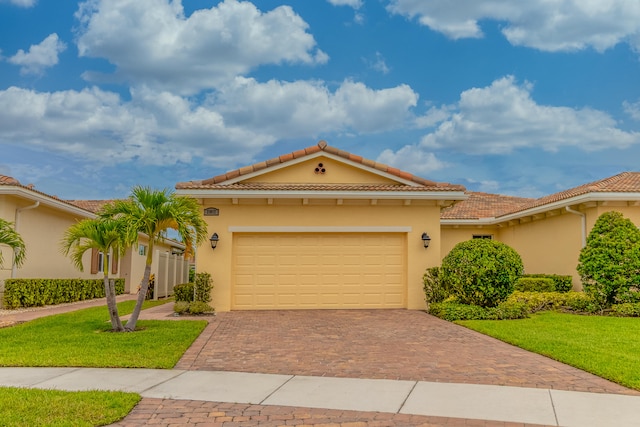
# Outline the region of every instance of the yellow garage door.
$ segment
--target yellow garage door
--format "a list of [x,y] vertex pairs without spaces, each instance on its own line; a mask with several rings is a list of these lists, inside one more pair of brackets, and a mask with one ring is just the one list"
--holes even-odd
[[249,234],[239,233],[234,235],[234,252],[232,306],[234,310],[257,309],[378,308],[406,308],[405,239],[402,233],[271,233]]

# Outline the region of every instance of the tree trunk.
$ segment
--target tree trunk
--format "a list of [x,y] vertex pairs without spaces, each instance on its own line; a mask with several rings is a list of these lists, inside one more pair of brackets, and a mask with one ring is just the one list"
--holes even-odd
[[137,301],[133,311],[129,319],[126,324],[125,329],[130,332],[135,330],[136,324],[144,302],[145,301],[149,285],[149,280],[151,268],[151,264],[147,264],[144,271],[143,278],[140,289],[138,295]]
[[104,276],[104,280],[105,294],[111,322],[112,330],[116,332],[120,332],[124,331],[124,328],[119,317],[117,305],[116,300],[115,290],[115,286],[111,284],[108,277],[108,270],[104,269],[107,271]]

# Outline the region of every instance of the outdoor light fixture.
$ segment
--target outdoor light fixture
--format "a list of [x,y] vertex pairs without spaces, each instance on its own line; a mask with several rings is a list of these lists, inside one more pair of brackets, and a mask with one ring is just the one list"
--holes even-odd
[[421,238],[423,242],[425,250],[427,247],[428,249],[431,239],[427,233],[425,232],[424,232],[421,237]]
[[216,233],[214,233],[210,238],[211,248],[214,249],[216,248],[219,240],[218,234]]

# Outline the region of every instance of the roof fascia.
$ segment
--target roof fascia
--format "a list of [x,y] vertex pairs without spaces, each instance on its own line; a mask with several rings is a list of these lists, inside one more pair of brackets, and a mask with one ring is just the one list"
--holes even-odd
[[87,218],[94,218],[98,217],[94,213],[64,202],[46,195],[34,192],[28,189],[16,186],[4,186],[0,186],[0,194],[5,195],[10,195],[20,197],[34,201],[38,201],[42,204],[62,211]]
[[557,209],[562,209],[566,207],[578,205],[583,203],[594,202],[619,201],[640,201],[640,192],[592,192],[583,194],[521,211],[496,217],[475,219],[445,219],[441,220],[441,224],[446,225],[495,225],[512,220],[543,213]]
[[301,198],[320,199],[401,199],[426,200],[465,200],[468,196],[462,191],[347,191],[288,191],[266,190],[248,190],[244,191],[230,190],[186,189],[184,190],[177,190],[175,194],[203,198],[230,198],[247,199],[266,198],[289,199]]
[[396,182],[415,187],[419,187],[421,185],[413,181],[404,179],[395,175],[379,170],[345,158],[325,151],[319,151],[281,163],[253,172],[224,181],[224,185],[238,183],[258,176],[282,169],[291,166],[320,157],[326,157],[331,159],[370,173],[392,180]]

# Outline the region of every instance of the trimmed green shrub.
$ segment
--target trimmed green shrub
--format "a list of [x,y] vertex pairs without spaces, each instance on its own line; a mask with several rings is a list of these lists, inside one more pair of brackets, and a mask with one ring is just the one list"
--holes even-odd
[[615,304],[611,306],[611,315],[615,316],[624,317],[640,317],[640,303],[624,303],[620,304]]
[[[99,279],[5,279],[4,307],[10,309],[22,307],[32,307],[58,304],[105,297],[103,278]],[[115,290],[117,295],[124,293],[124,279],[110,279],[115,281]]]
[[209,273],[203,272],[201,273],[196,273],[195,278],[195,284],[196,288],[195,293],[195,301],[207,303],[211,302],[211,293],[213,286],[211,276]]
[[446,287],[456,296],[461,303],[486,307],[493,307],[506,299],[513,291],[514,282],[522,274],[523,266],[521,258],[517,252],[505,244],[487,239],[474,239],[457,244],[443,260],[441,270],[441,279]]
[[640,303],[640,288],[637,286],[631,286],[627,291],[618,293],[615,298],[616,303],[622,304],[623,303]]
[[506,301],[510,303],[520,303],[525,305],[526,309],[529,313],[535,313],[540,311],[555,310],[567,310],[576,312],[591,313],[596,311],[596,306],[591,296],[581,292],[568,292],[564,293],[558,292],[525,292],[515,291]]
[[536,278],[532,277],[521,277],[517,279],[514,285],[514,289],[517,291],[526,292],[553,292],[556,290],[554,281],[552,279],[541,277]]
[[571,275],[544,274],[524,274],[520,277],[525,278],[544,278],[551,279],[554,283],[556,293],[557,292],[568,292],[573,289],[573,285],[572,281],[573,279]]
[[586,246],[581,250],[577,270],[581,277],[585,292],[591,295],[602,310],[614,303],[617,295],[625,293],[634,285],[640,283],[640,230],[628,219],[624,218],[620,212],[610,211],[602,214],[596,221],[587,239]]
[[442,282],[439,267],[432,267],[427,269],[423,276],[423,287],[427,304],[442,302],[449,296],[449,293]]
[[173,289],[175,300],[177,302],[192,302],[194,299],[194,289],[195,283],[185,283],[183,284],[175,285]]
[[525,304],[517,302],[510,302],[506,301],[495,307],[489,307],[487,308],[474,305],[461,304],[456,302],[446,301],[445,302],[433,303],[429,305],[428,313],[447,321],[470,320],[498,320],[526,318],[528,314]]
[[195,315],[214,312],[214,308],[212,307],[208,304],[204,302],[200,301],[195,301],[189,304],[189,311],[190,313]]
[[176,301],[174,304],[173,311],[178,314],[183,314],[188,313],[190,303],[183,301]]

